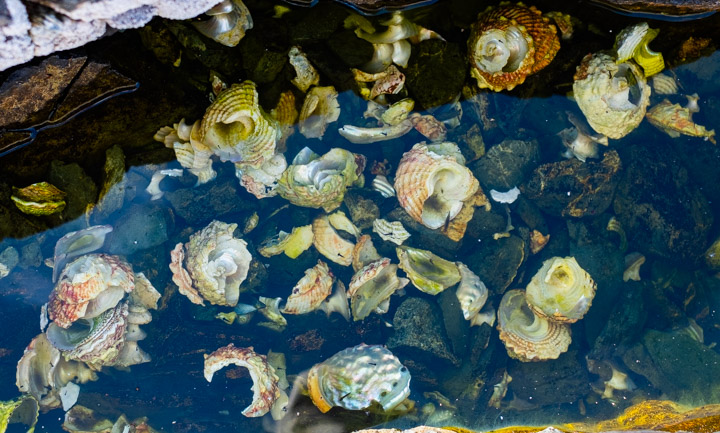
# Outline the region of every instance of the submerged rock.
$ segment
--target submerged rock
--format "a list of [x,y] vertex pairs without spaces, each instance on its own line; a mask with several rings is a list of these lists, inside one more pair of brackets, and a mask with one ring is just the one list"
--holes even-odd
[[141,250],[154,247],[167,241],[173,226],[172,217],[169,211],[165,208],[149,205],[133,205],[119,219],[108,239],[107,244],[108,251],[112,254],[129,255]]
[[254,208],[255,200],[243,200],[238,195],[238,184],[236,180],[228,180],[220,183],[212,182],[198,187],[181,189],[174,191],[166,192],[165,197],[171,204],[175,212],[190,225],[198,225],[230,213],[249,211]]
[[513,379],[509,386],[516,398],[523,402],[543,406],[574,402],[586,396],[591,392],[589,375],[586,368],[578,361],[578,351],[570,351],[561,355],[558,359],[535,363],[511,361],[507,372]]
[[526,141],[507,139],[490,148],[484,156],[474,163],[470,167],[485,191],[493,189],[499,191],[507,191],[522,183],[531,170],[535,168],[539,162],[540,156],[539,144],[536,140]]
[[517,274],[519,268],[528,254],[528,247],[521,237],[512,236],[495,240],[491,239],[483,241],[483,245],[467,258],[463,260],[467,265],[485,284],[492,293],[501,294],[509,287]]
[[67,204],[63,212],[63,219],[68,220],[72,220],[84,214],[88,205],[93,204],[97,197],[97,187],[93,181],[77,163],[72,163],[66,164],[60,161],[55,160],[50,165],[48,180],[62,190],[67,194],[65,200]]
[[436,39],[431,39],[422,42],[413,48],[413,54],[405,71],[407,88],[414,100],[424,108],[428,109],[452,102],[462,90],[466,74],[466,64],[464,52],[457,44]]
[[125,170],[125,156],[121,147],[116,145],[106,151],[106,156],[103,185],[101,189],[95,211],[95,221],[101,221],[122,207],[124,200],[126,182],[124,178]]

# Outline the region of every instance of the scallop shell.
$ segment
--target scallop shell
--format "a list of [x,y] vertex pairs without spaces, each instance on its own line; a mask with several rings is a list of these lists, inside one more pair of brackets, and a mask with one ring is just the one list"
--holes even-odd
[[461,277],[458,267],[455,263],[445,260],[429,251],[405,246],[395,248],[400,262],[399,267],[406,272],[415,287],[424,292],[430,294],[435,295],[459,282]]
[[153,137],[156,141],[162,142],[165,146],[174,150],[178,163],[193,174],[198,177],[198,184],[203,184],[212,180],[216,177],[216,173],[213,169],[211,160],[212,152],[207,146],[200,141],[200,121],[196,121],[194,124],[190,125],[185,124],[185,119],[181,119],[179,123],[175,124],[171,127],[166,126],[160,129]]
[[[439,154],[431,150],[423,143],[419,143],[403,155],[396,173],[394,185],[400,204],[413,219],[432,229],[441,228],[458,215],[462,208],[465,201],[470,200],[479,189],[479,183],[470,170],[463,165],[459,163],[455,155]],[[456,150],[457,145],[452,144]]]
[[396,291],[404,287],[410,281],[404,278],[397,278],[397,272],[398,266],[390,263],[390,259],[386,258],[369,263],[361,269],[353,276],[349,285],[347,294],[350,299],[352,314],[355,321],[362,320],[375,311]]
[[307,94],[302,107],[299,117],[299,131],[307,138],[317,138],[322,139],[325,131],[330,123],[337,121],[340,113],[340,106],[337,100],[338,93],[333,86],[321,87],[315,86]]
[[644,117],[649,101],[651,89],[647,84],[645,78],[636,65],[631,62],[616,64],[614,58],[604,52],[585,56],[574,77],[573,91],[575,100],[586,117],[588,122],[596,132],[603,134],[610,138],[617,139],[621,138],[628,134],[638,126]]
[[520,3],[515,5],[505,2],[496,7],[490,7],[478,16],[478,21],[471,26],[471,33],[468,40],[469,58],[471,66],[471,74],[478,82],[478,87],[491,89],[492,91],[511,90],[516,86],[523,83],[528,75],[538,72],[550,63],[559,49],[560,45],[556,27],[533,6],[528,7]]
[[509,356],[524,362],[557,359],[559,355],[567,350],[571,341],[570,329],[568,324],[554,322],[535,314],[527,305],[524,291],[516,289],[505,292],[498,309],[498,325],[499,335],[506,347]]
[[351,265],[353,256],[354,244],[340,236],[330,223],[329,218],[325,215],[321,215],[314,220],[312,225],[313,235],[313,244],[318,251],[328,259],[343,266],[347,266]]
[[410,233],[407,232],[400,221],[389,222],[389,221],[382,219],[377,219],[373,221],[373,232],[377,233],[383,240],[389,241],[395,243],[396,245],[400,245],[410,237]]
[[596,285],[588,273],[580,267],[574,257],[555,257],[545,261],[540,269],[531,280],[527,287],[527,303],[534,312],[553,321],[568,323],[573,323],[582,318],[589,309],[595,295]]
[[207,109],[199,127],[199,140],[223,161],[229,161],[258,167],[275,154],[276,144],[281,137],[282,131],[278,123],[263,111],[259,104],[259,99],[255,83],[247,80],[240,84],[236,84],[220,93],[215,100]]
[[311,368],[308,374],[308,391],[313,402],[323,414],[336,406],[351,410],[362,410],[370,407],[373,402],[377,402],[384,411],[390,411],[404,401],[409,395],[410,373],[390,351],[382,346],[361,344],[354,347],[345,349]]
[[103,254],[88,254],[75,259],[64,268],[54,289],[51,293],[48,304],[48,316],[59,327],[68,328],[72,323],[81,318],[91,318],[96,317],[105,311],[116,306],[126,293],[132,292],[134,285],[134,275],[131,267],[122,257]]
[[253,402],[241,412],[245,417],[257,417],[262,416],[269,412],[284,393],[278,386],[278,377],[275,373],[273,368],[268,364],[266,356],[255,353],[252,347],[246,348],[237,348],[232,343],[224,347],[220,348],[208,355],[204,355],[204,377],[210,383],[215,372],[230,364],[247,368],[253,382]]
[[317,309],[330,294],[332,290],[334,278],[327,265],[318,259],[318,264],[312,268],[305,271],[305,275],[296,284],[286,302],[285,306],[281,311],[286,314],[304,314]]
[[668,75],[662,73],[658,73],[652,77],[651,81],[653,90],[656,94],[660,94],[669,95],[678,93],[678,86],[674,78]]

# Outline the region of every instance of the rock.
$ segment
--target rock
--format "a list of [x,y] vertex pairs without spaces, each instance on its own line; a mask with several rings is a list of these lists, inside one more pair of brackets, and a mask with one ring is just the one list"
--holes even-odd
[[689,334],[678,332],[667,333],[650,329],[646,331],[641,340],[623,355],[623,361],[630,370],[647,378],[652,385],[673,401],[695,405],[704,401],[711,402],[720,400],[720,355],[692,338]]
[[[587,340],[593,347],[588,357],[594,360],[603,360],[610,359],[617,354],[618,349],[634,344],[640,338],[647,316],[643,283],[630,281],[621,284],[621,294],[612,307],[608,317],[607,310],[602,311],[604,325],[600,323],[601,329],[587,317],[584,320]],[[597,305],[593,304],[588,314],[594,310],[598,310]]]
[[400,357],[410,358],[417,362],[425,363],[432,366],[443,365],[448,365],[460,366],[460,361],[452,352],[443,325],[443,321],[439,307],[435,304],[421,298],[409,297],[398,308],[393,319],[394,334],[387,340],[387,347]]
[[247,78],[258,84],[270,83],[274,81],[283,68],[288,62],[288,58],[287,51],[289,48],[286,41],[279,41],[269,37],[280,33],[284,28],[276,28],[281,25],[275,19],[263,24],[273,24],[273,26],[266,25],[263,32],[249,32],[240,42],[238,46]]
[[19,264],[19,255],[17,250],[13,246],[9,246],[0,253],[0,279],[6,276]]
[[405,71],[406,79],[406,85],[411,96],[416,102],[415,110],[428,109],[450,103],[460,94],[464,83],[467,69],[465,55],[465,49],[454,43],[435,39],[429,39],[414,46],[412,55]]
[[612,150],[605,153],[602,161],[588,161],[584,162],[574,159],[541,165],[533,173],[531,177],[525,184],[521,185],[521,191],[543,211],[555,216],[565,216],[578,217],[598,215],[605,211],[611,204],[619,180],[620,158],[616,151]]
[[42,265],[43,261],[41,247],[38,242],[34,240],[22,246],[20,253],[20,258],[19,263],[20,267],[25,268],[36,268]]
[[106,159],[104,169],[104,176],[103,185],[99,195],[98,201],[93,213],[93,217],[96,222],[105,220],[108,216],[121,208],[124,202],[125,190],[126,182],[124,177],[125,173],[125,157],[122,148],[116,145],[106,151]]
[[[507,227],[507,216],[501,207],[495,206],[490,212],[482,208],[477,208],[470,221],[467,226],[467,230],[464,237],[466,244],[470,244],[470,248],[474,250],[479,240],[492,240],[493,234],[504,232]],[[502,211],[503,214],[497,213]]]
[[512,235],[510,237],[483,241],[473,254],[462,260],[485,284],[492,293],[501,294],[507,289],[514,279],[527,254],[528,247],[520,237]]
[[193,188],[187,188],[166,192],[164,196],[171,204],[176,214],[184,219],[189,225],[198,226],[209,223],[211,220],[220,218],[224,215],[231,213],[248,211],[251,213],[257,200],[251,199],[244,200],[239,197],[237,180],[233,179],[222,182],[212,182]]
[[538,165],[540,156],[539,149],[539,144],[536,140],[524,141],[507,139],[490,148],[482,158],[470,165],[471,170],[480,183],[484,191],[488,193],[492,188],[503,193],[521,184],[530,172]]
[[655,254],[668,259],[695,262],[701,260],[709,242],[708,235],[713,222],[713,216],[707,199],[693,181],[689,178],[687,169],[679,163],[674,151],[665,141],[659,141],[650,146],[637,145],[629,147],[623,157],[628,163],[621,177],[613,207],[616,215],[628,236],[629,243],[645,254]]
[[97,187],[93,181],[77,163],[66,164],[60,161],[55,160],[50,165],[50,170],[48,176],[48,181],[67,193],[65,200],[67,204],[62,215],[64,220],[72,220],[77,218],[84,214],[89,204],[94,204],[97,197]]
[[384,218],[389,221],[400,221],[405,228],[412,236],[403,244],[410,246],[429,250],[445,258],[452,257],[456,253],[460,246],[460,242],[453,241],[443,234],[439,230],[432,230],[417,222],[401,207],[400,206],[388,213]]
[[708,13],[712,13],[720,9],[716,0],[695,0],[691,1],[679,0],[648,0],[644,1],[628,0],[592,0],[593,2],[602,4],[625,12],[653,15],[653,14],[673,16],[677,17],[690,16],[697,14]]
[[150,205],[133,205],[119,217],[113,231],[109,234],[105,244],[110,254],[130,255],[138,251],[157,246],[167,241],[173,226],[172,216],[166,208]]
[[468,349],[468,337],[470,333],[469,321],[464,319],[456,293],[456,287],[444,290],[437,296],[438,302],[442,312],[443,323],[453,349],[453,353],[459,357],[463,357],[466,353]]
[[351,30],[347,30],[336,33],[326,41],[330,49],[334,53],[345,63],[350,67],[359,68],[366,63],[370,61],[373,55],[374,51],[372,44],[360,38]]
[[304,11],[304,15],[300,20],[290,23],[290,38],[293,44],[302,44],[306,42],[330,39],[337,29],[342,27],[342,24],[348,14],[348,10],[336,4],[328,3],[323,3]]
[[349,216],[354,224],[361,230],[370,229],[373,225],[373,221],[380,217],[380,211],[376,201],[379,202],[382,200],[378,193],[364,193],[364,191],[359,189],[351,189],[346,192],[343,200],[349,211]]

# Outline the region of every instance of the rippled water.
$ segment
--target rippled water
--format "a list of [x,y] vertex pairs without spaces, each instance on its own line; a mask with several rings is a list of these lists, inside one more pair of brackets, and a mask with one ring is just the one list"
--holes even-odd
[[[485,7],[457,0],[411,10],[407,16],[444,36],[448,43],[430,41],[415,45],[407,72],[409,93],[421,111],[445,120],[461,114],[459,124],[449,129],[448,140],[458,142],[486,193],[501,181],[483,175],[488,166],[501,174],[514,170],[523,194],[511,205],[493,202],[490,212],[478,208],[461,242],[453,242],[436,232],[407,225],[412,235],[407,244],[468,265],[490,288],[489,302],[497,309],[504,291],[524,288],[547,258],[573,256],[597,283],[597,294],[586,317],[571,326],[572,345],[558,360],[525,363],[510,358],[494,326],[469,327],[462,317],[452,288],[435,297],[421,292],[411,284],[391,299],[389,312],[350,322],[318,312],[287,317],[288,325],[281,333],[260,325],[260,314],[244,325],[227,325],[214,316],[232,308],[195,305],[178,293],[168,267],[171,249],[214,219],[239,225],[238,236],[255,211],[260,223],[244,236],[255,261],[239,302],[254,305],[259,296],[287,298],[293,286],[321,257],[313,247],[294,260],[283,255],[263,258],[256,249],[277,232],[308,224],[323,211],[293,206],[280,197],[258,200],[239,186],[232,164],[215,161],[218,178],[197,188],[192,174],[163,180],[164,197],[154,201],[145,190],[154,171],[180,167],[172,152],[151,139],[157,129],[183,119],[200,119],[209,102],[209,70],[218,71],[229,83],[255,79],[263,106],[270,110],[283,90],[292,89],[285,51],[292,45],[301,45],[320,72],[322,83],[340,89],[341,115],[321,140],[307,139],[297,132],[287,141],[287,161],[307,145],[320,155],[337,146],[366,156],[365,187],[347,193],[375,201],[380,215],[392,220],[404,215],[395,197],[385,199],[370,190],[372,162],[387,160],[393,174],[403,153],[425,138],[414,130],[398,139],[370,144],[351,144],[336,132],[341,125],[362,125],[366,102],[353,90],[347,62],[367,61],[362,52],[348,52],[355,37],[340,24],[353,11],[330,3],[307,9],[295,7],[280,19],[273,17],[272,4],[248,3],[256,24],[237,48],[222,48],[209,42],[205,51],[180,46],[175,37],[191,30],[155,20],[146,28],[113,35],[78,52],[108,64],[141,86],[137,91],[112,98],[56,129],[42,131],[34,142],[1,158],[0,253],[12,245],[19,253],[19,263],[0,283],[0,401],[18,397],[14,371],[26,345],[39,333],[39,313],[53,288],[51,268],[45,265],[61,235],[90,225],[109,224],[115,229],[100,251],[126,256],[136,272],[143,271],[163,297],[140,345],[153,359],[124,371],[105,367],[97,381],[82,384],[78,402],[110,418],[147,416],[153,429],[178,432],[219,431],[351,431],[388,422],[390,426],[454,425],[480,429],[613,418],[634,402],[665,398],[695,405],[720,402],[719,331],[720,281],[705,260],[705,251],[716,238],[720,195],[719,151],[715,145],[696,137],[671,138],[645,121],[632,133],[600,150],[603,156],[616,149],[622,167],[604,193],[601,159],[567,165],[550,175],[553,191],[539,198],[531,194],[541,166],[564,161],[559,131],[570,126],[567,113],[584,117],[569,96],[575,69],[585,54],[611,48],[617,31],[640,20],[581,3],[563,6],[580,21],[572,40],[561,40],[561,49],[551,65],[511,92],[484,93],[485,111],[463,96],[457,104],[419,107],[458,94],[464,82],[475,89],[464,58],[470,22]],[[405,415],[393,415],[335,409],[323,415],[296,389],[284,421],[243,417],[239,412],[251,402],[250,379],[245,369],[230,367],[216,373],[212,384],[202,376],[203,356],[230,342],[265,355],[269,351],[285,353],[289,381],[338,351],[360,344],[387,344],[412,373],[410,397],[417,409]],[[720,125],[719,53],[715,52],[720,17],[687,22],[648,21],[661,32],[651,46],[665,55],[667,70],[681,87],[671,102],[685,103],[684,94],[698,93],[701,109],[692,119],[710,129]],[[69,184],[74,207],[61,216],[36,217],[19,214],[10,200],[11,189],[53,178]],[[84,200],[94,201],[102,188],[106,149],[121,147],[126,171],[117,194],[122,207],[107,215],[98,209],[85,213]],[[493,148],[508,138],[523,143],[509,151],[526,164],[523,170],[496,162],[483,165]],[[603,396],[611,365],[629,375],[636,389]],[[622,280],[625,254],[638,251],[646,255],[639,282]],[[561,213],[567,197],[579,195],[584,184],[602,192],[578,203],[581,218]],[[36,431],[60,431],[62,408],[42,414]],[[681,45],[690,38],[709,38],[709,44],[691,59],[681,60]],[[532,229],[551,235],[548,245],[535,255],[528,250]],[[468,130],[478,124],[485,153],[482,158],[469,147]],[[490,401],[505,372],[512,377],[507,393],[495,407]],[[61,178],[61,163],[78,163],[87,177]],[[396,262],[395,246],[372,234],[378,252]],[[626,230],[627,248],[622,250],[620,235],[605,228],[613,215]],[[335,277],[349,284],[353,269],[328,262]],[[434,347],[408,349],[427,337]],[[545,1],[536,5],[545,13],[558,6]],[[653,94],[651,106],[664,98]]]

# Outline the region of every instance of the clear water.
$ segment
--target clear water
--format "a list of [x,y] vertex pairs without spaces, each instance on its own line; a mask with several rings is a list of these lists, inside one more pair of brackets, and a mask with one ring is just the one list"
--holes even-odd
[[[152,200],[145,190],[153,171],[180,167],[171,151],[151,139],[156,129],[184,118],[198,120],[209,103],[208,70],[215,64],[230,83],[253,77],[251,48],[226,49],[209,44],[206,53],[180,52],[177,43],[156,58],[148,48],[151,33],[174,40],[163,22],[154,21],[147,29],[117,34],[82,49],[90,58],[105,61],[141,85],[138,91],[113,98],[56,129],[41,132],[33,143],[1,158],[2,212],[11,213],[12,231],[0,244],[0,251],[12,245],[21,253],[21,262],[0,283],[0,401],[16,398],[15,367],[29,341],[39,333],[39,312],[53,288],[51,268],[43,264],[62,235],[90,224],[112,224],[115,233],[101,251],[124,254],[135,270],[144,272],[164,297],[140,344],[153,360],[123,371],[106,367],[97,381],[83,384],[78,402],[113,419],[123,412],[130,418],[147,416],[153,429],[177,432],[218,431],[350,431],[371,426],[454,425],[483,430],[511,425],[553,424],[613,418],[632,403],[664,397],[691,404],[719,403],[720,376],[715,376],[719,334],[720,281],[704,260],[704,252],[718,235],[717,224],[697,209],[717,216],[720,196],[717,146],[696,137],[671,138],[644,121],[635,131],[600,151],[618,150],[623,168],[618,176],[642,173],[642,178],[620,180],[613,205],[578,219],[537,209],[525,196],[507,208],[514,227],[509,234],[525,243],[521,262],[507,237],[494,240],[493,233],[505,231],[507,214],[504,204],[493,203],[492,216],[480,211],[460,244],[412,231],[408,244],[479,269],[491,291],[489,302],[497,308],[504,290],[524,288],[546,258],[574,255],[598,283],[597,295],[586,317],[572,326],[573,344],[559,360],[525,363],[509,358],[495,328],[466,326],[450,292],[437,296],[425,295],[409,284],[404,295],[391,297],[390,312],[355,322],[317,312],[287,317],[288,327],[280,333],[261,326],[259,314],[247,325],[227,325],[214,316],[231,308],[193,305],[176,291],[168,266],[172,247],[215,219],[243,226],[255,211],[259,216],[259,226],[244,236],[256,262],[251,289],[241,294],[240,302],[254,304],[258,296],[286,298],[303,273],[321,258],[313,247],[294,261],[282,255],[264,259],[255,248],[278,231],[306,224],[323,211],[296,207],[279,197],[257,200],[239,186],[231,164],[215,161],[218,178],[195,189],[193,175],[163,181],[164,198]],[[416,410],[400,416],[336,409],[322,415],[303,394],[293,391],[288,414],[279,424],[265,418],[244,418],[239,412],[251,402],[251,380],[244,369],[229,367],[215,374],[212,384],[203,379],[203,355],[230,343],[266,354],[269,350],[285,353],[290,379],[342,349],[360,344],[385,344],[398,333],[394,313],[407,298],[423,298],[438,314],[430,327],[437,330],[457,361],[454,365],[426,353],[398,349],[397,354],[412,372],[411,394]],[[566,112],[583,115],[568,96],[575,68],[584,54],[610,48],[616,32],[640,19],[616,14],[585,2],[562,6],[582,23],[550,66],[511,92],[487,93],[489,126],[481,129],[486,152],[507,138],[539,141],[539,155],[521,181],[526,187],[536,167],[564,160],[558,131],[569,126]],[[345,36],[340,23],[352,10],[326,4],[310,9],[294,7],[281,19],[272,18],[272,4],[248,3],[256,23],[247,38],[272,53],[282,53],[293,43],[301,45],[321,72],[322,83],[340,89],[341,117],[329,127],[322,141],[295,134],[287,141],[287,160],[307,145],[320,155],[337,146],[367,156],[365,195],[369,190],[372,162],[386,159],[394,171],[402,154],[424,138],[415,131],[395,140],[369,144],[351,144],[335,132],[343,124],[362,125],[366,102],[348,87],[348,67],[331,42]],[[56,217],[20,217],[9,200],[10,188],[47,180],[51,160],[78,163],[100,190],[106,149],[119,144],[127,159],[122,207],[110,215],[64,221]],[[680,94],[668,97],[674,102],[683,102],[682,94],[699,93],[701,110],[693,119],[711,129],[720,124],[720,94],[716,78],[720,60],[713,47],[720,41],[717,16],[689,22],[649,21],[661,33],[651,46],[665,54],[669,72],[680,85]],[[407,15],[441,34],[463,56],[470,22],[483,7],[461,1],[443,2],[413,10]],[[646,256],[639,283],[622,281],[623,258],[618,235],[605,227],[613,215],[625,223],[629,252],[640,251]],[[668,206],[652,227],[631,219],[617,203],[619,192],[640,202]],[[593,369],[592,360],[607,360],[630,376],[637,388],[602,399],[609,363]],[[260,80],[259,90],[264,108],[271,109],[280,91],[292,88],[287,64],[273,80]],[[470,102],[461,97],[461,125],[449,130],[448,139],[466,146],[461,138],[473,124],[483,126]],[[679,45],[690,37],[711,39],[708,48],[689,63],[678,60]],[[58,408],[41,415],[37,431],[59,432],[64,412]],[[528,234],[534,227],[551,236],[549,246],[537,254],[528,254]],[[495,408],[488,402],[505,371],[513,377],[506,395]],[[383,216],[399,208],[396,198],[374,198]],[[663,234],[677,229],[683,245],[662,249]],[[393,245],[372,235],[379,252],[397,262]],[[349,284],[353,271],[327,261],[336,277]],[[441,118],[457,110],[450,105],[423,108]],[[437,73],[439,94],[456,71]],[[689,334],[693,321],[704,332],[702,343]],[[548,2],[536,4],[543,13],[557,8]],[[474,86],[464,63],[465,83]],[[698,220],[710,225],[705,229],[694,227]],[[433,396],[440,392],[453,407]],[[664,98],[653,94],[651,106]],[[513,278],[513,261],[520,264]],[[599,171],[597,162],[588,171]]]

